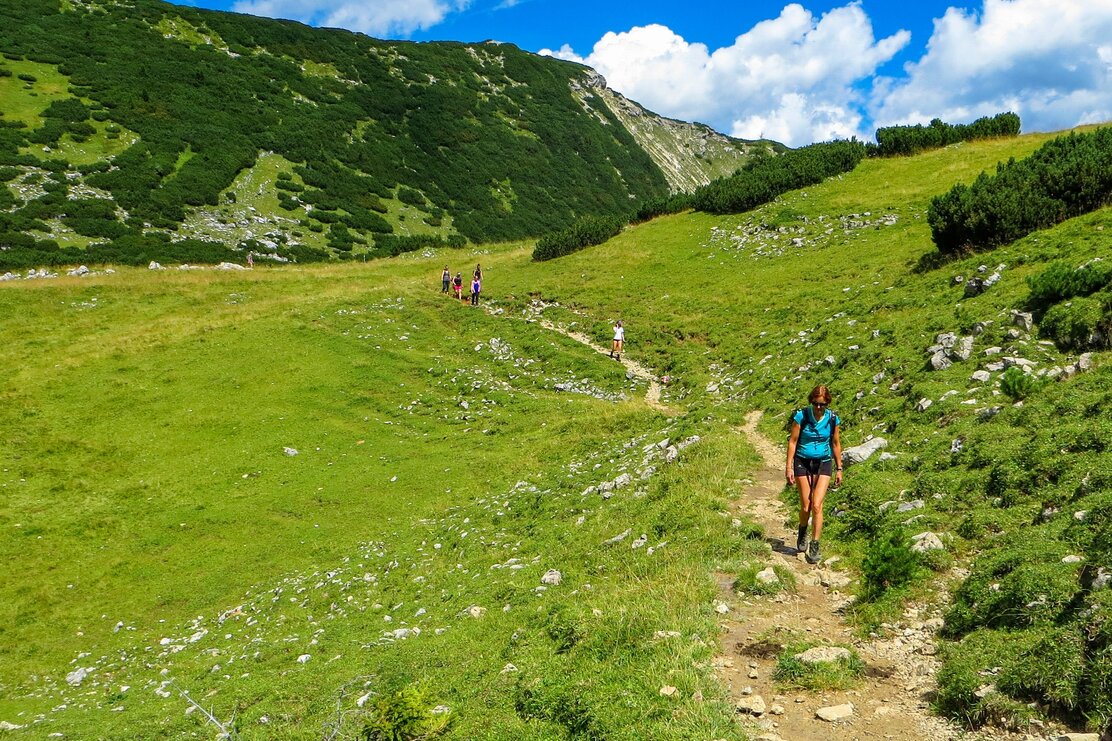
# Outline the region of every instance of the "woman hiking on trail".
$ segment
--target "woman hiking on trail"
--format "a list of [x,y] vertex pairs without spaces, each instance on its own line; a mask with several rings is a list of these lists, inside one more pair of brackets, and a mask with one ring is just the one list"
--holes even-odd
[[[833,474],[836,486],[841,484],[843,473],[841,458],[840,430],[841,420],[829,407],[831,395],[827,387],[819,385],[808,394],[809,405],[792,414],[785,473],[788,484],[797,486],[800,498],[800,510],[796,549],[801,552],[806,548],[806,561],[816,565],[820,559],[819,551],[823,522],[823,502]],[[807,535],[809,519],[812,526],[811,538],[808,546]]]
[[613,329],[614,333],[612,347],[609,357],[614,358],[616,355],[619,362],[624,343],[624,329],[622,321],[618,320]]

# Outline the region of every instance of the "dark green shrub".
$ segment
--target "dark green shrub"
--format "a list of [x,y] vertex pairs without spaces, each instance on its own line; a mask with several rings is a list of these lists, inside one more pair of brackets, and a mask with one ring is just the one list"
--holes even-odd
[[898,589],[911,583],[920,571],[920,563],[917,554],[911,550],[906,533],[901,528],[894,528],[870,543],[866,550],[865,558],[862,564],[862,599],[874,602],[890,590]]
[[1000,381],[1000,388],[1002,392],[1014,401],[1023,400],[1040,389],[1046,383],[1045,379],[1026,373],[1018,367],[1013,366],[1007,369],[1002,375]]
[[829,177],[853,170],[865,155],[865,146],[855,139],[810,145],[775,156],[755,157],[733,176],[716,180],[698,189],[690,198],[694,209],[717,214],[740,213],[769,202],[785,192],[821,182]]
[[606,737],[590,705],[578,688],[561,684],[558,678],[526,680],[522,679],[515,685],[514,704],[517,715],[526,720],[540,720],[554,723],[562,727],[569,738],[587,741],[600,741]]
[[418,191],[403,185],[398,187],[397,196],[398,200],[406,204],[419,207],[423,207],[426,202],[424,196]]
[[956,591],[952,605],[946,616],[945,632],[953,637],[982,627],[1014,629],[1053,622],[1073,600],[1079,588],[1077,565],[1060,562],[1067,553],[1067,547],[1059,541],[1026,533],[1022,542],[999,546],[980,555],[974,563],[972,573]]
[[1103,261],[1092,261],[1075,268],[1064,262],[1056,262],[1037,275],[1029,276],[1027,280],[1030,291],[1027,303],[1028,307],[1039,316],[1043,316],[1048,309],[1066,299],[1093,294],[1112,283],[1112,264],[1107,264]]
[[984,250],[1009,243],[1033,231],[1091,211],[1104,205],[1112,194],[1112,129],[1104,128],[1085,134],[1072,133],[1048,142],[1026,159],[999,164],[994,176],[983,173],[970,185],[957,184],[948,193],[933,198],[927,212],[934,243],[941,254],[955,254],[967,250]]
[[1062,350],[1081,351],[1106,348],[1109,343],[1109,333],[1112,328],[1112,317],[1106,301],[1099,295],[1090,297],[1079,297],[1052,307],[1047,311],[1040,324],[1040,334],[1050,339]]
[[1088,719],[1090,727],[1097,729],[1106,729],[1112,721],[1112,647],[1105,647],[1090,656],[1081,684],[1080,693],[1083,700],[1083,709]]
[[533,261],[545,261],[576,252],[590,246],[600,244],[621,232],[622,223],[618,218],[608,217],[588,216],[578,220],[570,227],[562,231],[546,234],[538,240],[533,253]]
[[415,741],[437,737],[448,729],[451,715],[445,713],[439,714],[434,712],[434,705],[429,688],[422,684],[412,684],[393,692],[381,695],[375,700],[362,732],[362,738],[366,741]]
[[889,156],[910,155],[924,150],[941,147],[962,141],[1018,135],[1021,127],[1020,117],[1014,113],[1008,112],[978,119],[971,124],[961,125],[948,124],[936,118],[926,125],[882,127],[876,130],[877,146],[869,152],[878,156]]
[[987,672],[995,667],[1002,667],[1013,654],[1026,650],[1031,640],[1023,634],[1015,635],[1005,631],[981,630],[967,636],[958,644],[943,647],[943,663],[936,677],[938,687],[934,701],[939,713],[957,720],[967,727],[975,728],[989,722],[1003,719],[1001,712],[1008,704],[988,700],[994,695],[978,696],[979,691],[984,694],[983,688],[993,683],[994,678]]

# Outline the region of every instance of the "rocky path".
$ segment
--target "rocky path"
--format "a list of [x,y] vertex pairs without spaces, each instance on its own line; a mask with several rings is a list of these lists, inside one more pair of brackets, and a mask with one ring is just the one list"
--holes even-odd
[[[661,398],[662,394],[662,386],[657,376],[647,368],[626,355],[619,361],[629,374],[646,382],[648,386],[645,397],[646,404],[670,416],[678,416],[681,412],[663,403]],[[555,323],[541,316],[540,311],[536,311],[530,321],[534,321],[546,330],[557,332],[591,348],[601,354],[609,354],[611,348],[598,345],[587,335]],[[491,311],[490,304],[486,304],[485,309]],[[539,306],[543,307],[543,303],[537,302]]]
[[[989,738],[965,732],[930,714],[927,699],[938,667],[932,635],[942,620],[920,607],[910,605],[899,624],[890,626],[886,636],[864,640],[855,637],[839,612],[849,602],[850,577],[836,568],[836,558],[830,558],[817,566],[808,565],[794,547],[796,513],[782,505],[784,451],[757,431],[761,412],[750,413],[743,428],[738,429],[761,454],[764,464],[752,480],[745,481],[740,495],[732,505],[735,512],[761,524],[771,549],[767,565],[780,565],[795,574],[796,587],[772,596],[739,595],[733,591],[733,575],[720,575],[721,600],[732,608],[725,616],[716,671],[738,706],[739,717],[753,739],[793,741],[871,739],[958,739]],[[799,640],[852,647],[866,664],[866,676],[852,689],[845,691],[809,691],[787,687],[772,680],[782,646]],[[829,721],[818,718],[819,710],[838,707],[843,719]]]
[[[646,393],[645,400],[648,405],[672,417],[680,412],[662,403],[661,399],[662,387],[656,375],[639,363],[631,359],[627,355],[621,358],[619,362],[634,376],[647,382],[648,386]],[[558,332],[587,346],[602,354],[609,354],[610,349],[595,344],[591,338],[586,335],[555,324],[545,319],[539,319],[538,323],[546,329]]]

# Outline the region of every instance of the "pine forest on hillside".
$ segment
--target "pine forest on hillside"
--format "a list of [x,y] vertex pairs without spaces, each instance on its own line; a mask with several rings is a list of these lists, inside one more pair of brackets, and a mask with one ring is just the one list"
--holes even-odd
[[[0,3],[0,103],[0,172],[9,186],[0,191],[0,232],[9,252],[0,258],[9,268],[81,262],[141,264],[147,259],[219,262],[248,249],[304,262],[358,254],[387,255],[424,243],[486,242],[537,236],[583,216],[622,216],[643,201],[669,194],[669,185],[660,168],[592,87],[595,74],[579,65],[526,53],[509,44],[383,42],[353,33],[140,0],[127,3],[30,1]],[[731,140],[725,156],[743,161],[748,146]],[[58,254],[56,245],[88,247],[88,256]],[[671,152],[681,162],[708,152]]]

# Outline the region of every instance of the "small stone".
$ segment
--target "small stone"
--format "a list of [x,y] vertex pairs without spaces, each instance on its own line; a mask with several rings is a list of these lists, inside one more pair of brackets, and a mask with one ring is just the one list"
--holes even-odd
[[285,454],[288,456],[295,456],[299,454],[298,450],[294,448],[290,447],[284,447],[283,449]]
[[754,668],[749,669],[747,674],[747,678],[752,679],[758,679],[759,675],[758,670]]
[[73,686],[78,686],[88,675],[88,671],[85,667],[80,667],[66,675],[66,679],[67,683]]
[[1077,563],[1082,561],[1084,559],[1080,556],[1071,554],[1064,557],[1061,562],[1069,564],[1070,563]]
[[311,654],[302,654],[297,659],[297,663],[304,664],[308,662],[311,658]]
[[758,572],[755,576],[755,581],[760,584],[767,585],[771,585],[778,584],[780,581],[774,569],[770,566]]
[[785,709],[783,705],[778,704],[774,704],[769,708],[769,712],[773,715],[782,715],[785,713]]
[[824,707],[817,710],[815,714],[820,719],[829,722],[834,722],[850,718],[854,712],[854,707],[852,703],[847,703],[839,705]]
[[678,691],[676,687],[670,685],[666,685],[659,690],[659,694],[666,697],[671,697],[675,696]]
[[813,664],[830,663],[842,660],[848,661],[851,657],[850,651],[844,647],[832,646],[825,646],[821,647],[814,647],[803,652],[795,655],[796,659],[806,664]]
[[486,613],[486,608],[474,605],[467,608],[464,612],[468,615],[473,618],[481,618]]
[[547,585],[560,585],[562,581],[562,575],[560,571],[553,569],[546,572],[541,578],[541,583]]
[[945,550],[944,545],[939,536],[932,532],[924,532],[911,537],[912,543],[911,550],[918,553],[923,553],[934,550]]
[[735,707],[738,712],[759,717],[766,713],[766,703],[760,695],[752,695],[738,700]]
[[917,404],[915,408],[917,412],[923,412],[930,407],[933,403],[932,399],[926,398],[921,398]]
[[725,603],[719,602],[715,607],[715,611],[719,614],[726,614],[730,612],[730,607]]

